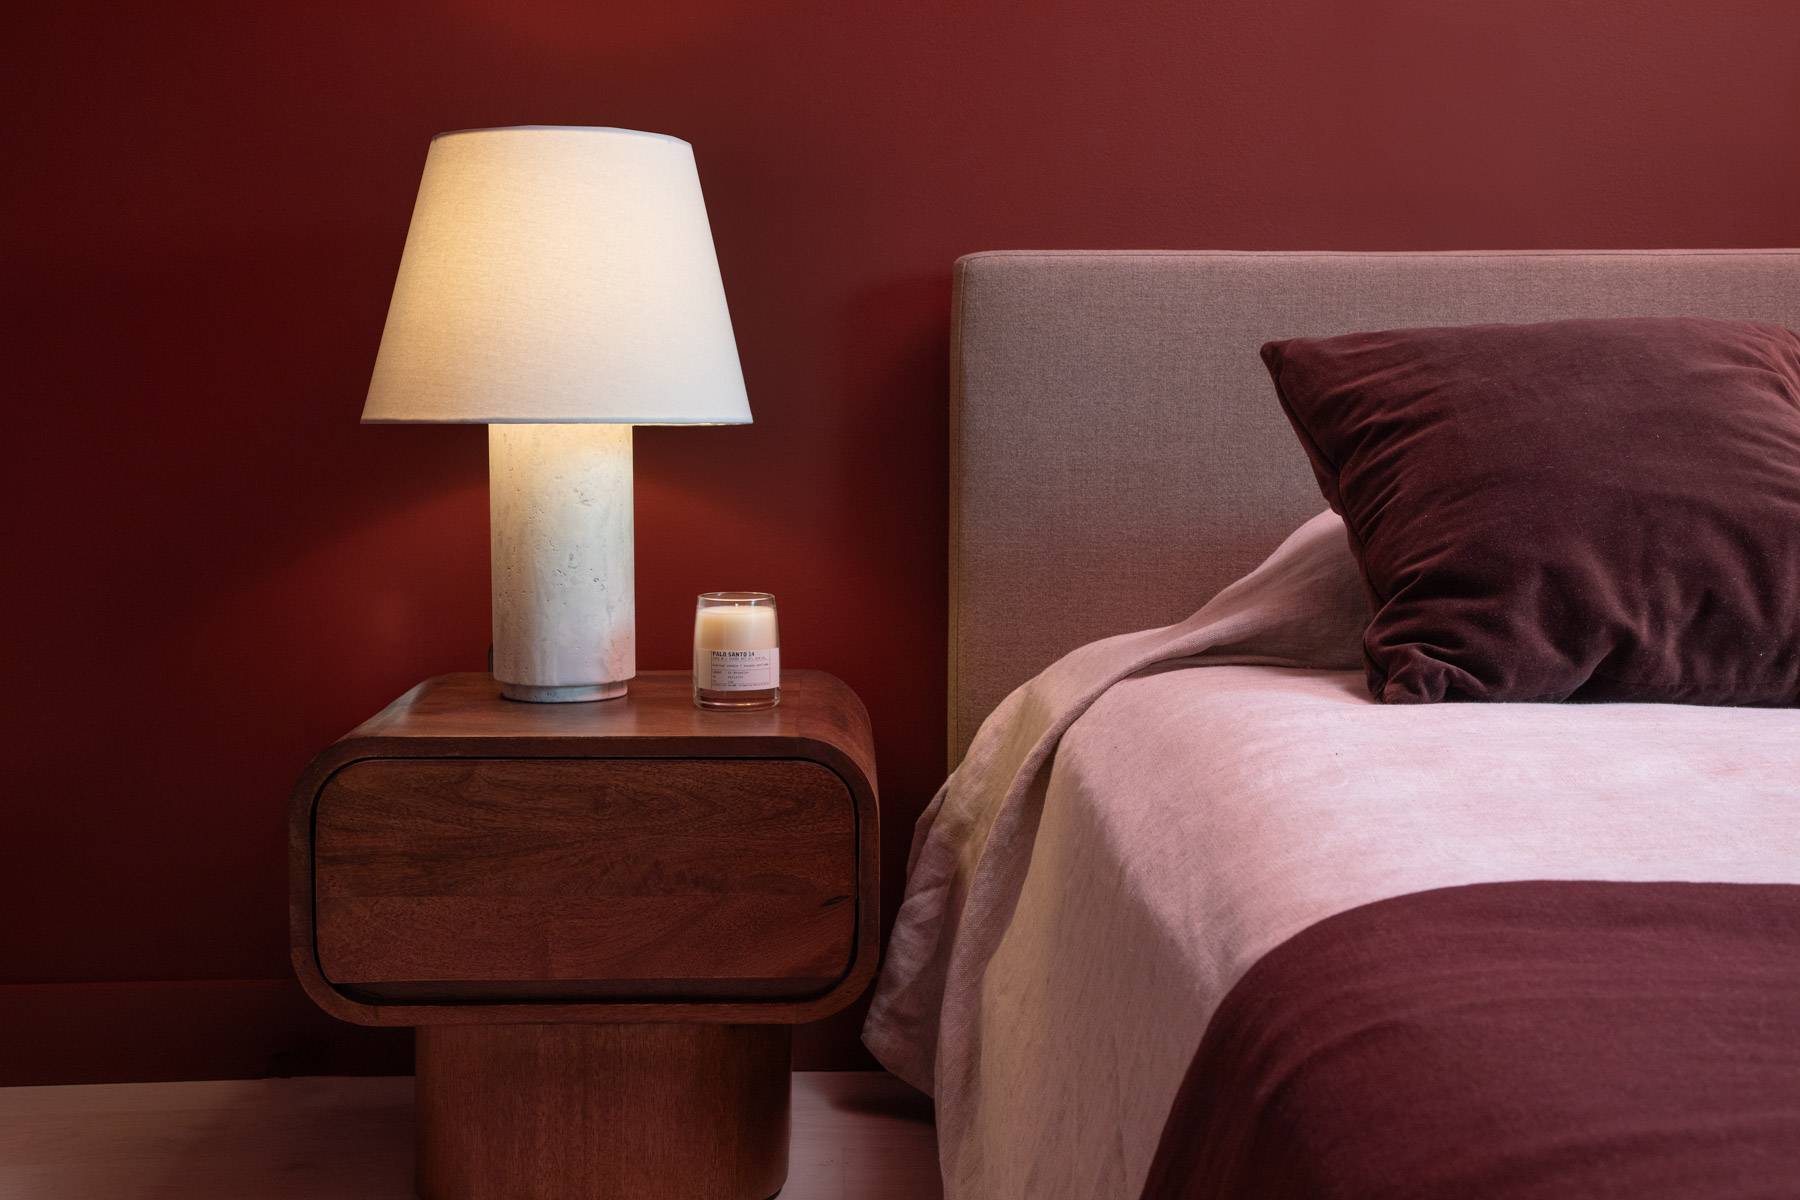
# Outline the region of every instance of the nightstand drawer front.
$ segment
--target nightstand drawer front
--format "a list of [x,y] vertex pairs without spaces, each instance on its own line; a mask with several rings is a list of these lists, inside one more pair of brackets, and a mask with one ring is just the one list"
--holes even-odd
[[790,999],[825,992],[848,968],[855,950],[857,878],[855,803],[839,776],[820,764],[797,760],[669,759],[417,759],[364,759],[337,772],[319,794],[314,825],[315,944],[323,977],[373,999],[499,1001],[544,998]]

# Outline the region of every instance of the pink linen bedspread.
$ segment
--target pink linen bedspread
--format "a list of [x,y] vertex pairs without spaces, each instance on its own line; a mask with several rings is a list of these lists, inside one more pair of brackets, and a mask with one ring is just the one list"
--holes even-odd
[[1312,923],[1365,903],[1435,887],[1525,879],[1800,882],[1800,712],[1643,705],[1373,705],[1359,681],[1365,598],[1336,516],[1324,513],[1301,528],[1265,563],[1181,624],[1098,641],[1071,654],[1013,693],[984,724],[967,757],[918,823],[906,891],[864,1037],[890,1070],[936,1097],[946,1194],[953,1198],[1136,1197],[1170,1106],[1211,1014],[1237,979],[1265,953]]

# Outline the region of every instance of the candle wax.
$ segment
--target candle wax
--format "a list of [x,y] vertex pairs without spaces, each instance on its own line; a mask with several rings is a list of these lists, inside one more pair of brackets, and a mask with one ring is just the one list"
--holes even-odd
[[696,609],[695,650],[758,650],[775,648],[778,644],[776,613],[774,607],[753,605],[727,605]]

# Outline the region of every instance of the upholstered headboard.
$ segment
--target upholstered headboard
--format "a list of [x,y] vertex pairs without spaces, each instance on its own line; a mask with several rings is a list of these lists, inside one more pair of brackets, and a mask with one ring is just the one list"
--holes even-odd
[[1800,250],[1433,253],[997,252],[965,256],[956,265],[952,352],[949,748],[954,764],[983,719],[1008,692],[1066,651],[1099,637],[1179,620],[1248,569],[1323,504],[1256,352],[1268,338],[1390,327],[1585,316],[1686,314],[1765,319],[1800,327]]

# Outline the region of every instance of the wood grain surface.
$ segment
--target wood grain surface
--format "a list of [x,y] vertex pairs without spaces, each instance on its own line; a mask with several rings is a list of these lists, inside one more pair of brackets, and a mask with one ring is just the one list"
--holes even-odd
[[589,1200],[594,1197],[631,1197],[635,1200],[765,1200],[779,1191],[787,1175],[790,1095],[789,1027],[714,1025],[520,1025],[421,1028],[417,1044],[418,1188],[425,1200]]
[[[690,672],[654,671],[637,674],[625,699],[582,704],[525,704],[505,700],[491,675],[475,673],[448,674],[424,681],[357,728],[338,744],[401,743],[414,738],[455,746],[458,753],[496,754],[495,743],[516,743],[546,754],[559,743],[591,746],[594,738],[615,742],[615,755],[818,757],[818,753],[794,754],[796,743],[823,754],[848,758],[856,771],[873,781],[875,763],[866,710],[848,686],[823,671],[791,670],[782,672],[782,702],[776,708],[743,712],[701,710],[692,703]],[[390,753],[405,753],[402,745],[392,744]]]
[[[828,989],[849,967],[855,938],[855,810],[848,790],[835,773],[816,763],[790,760],[622,759],[376,759],[354,763],[333,776],[318,799],[314,826],[318,960],[327,980],[381,998],[381,983],[509,981],[530,997],[530,981],[581,982],[563,996],[804,996]],[[395,993],[423,999],[430,990],[414,987]]]

